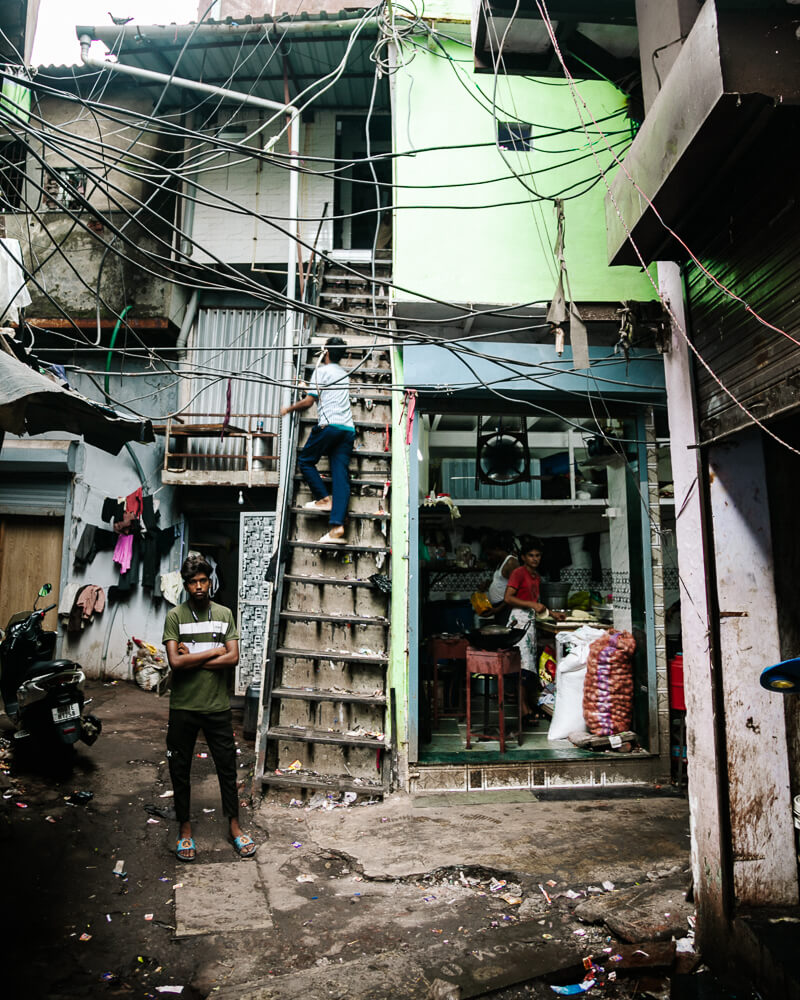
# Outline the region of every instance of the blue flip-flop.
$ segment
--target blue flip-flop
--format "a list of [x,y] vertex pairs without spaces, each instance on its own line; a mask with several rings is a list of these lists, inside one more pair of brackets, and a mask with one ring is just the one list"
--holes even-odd
[[245,834],[243,834],[235,838],[230,838],[235,849],[241,858],[251,858],[255,855],[257,847],[252,838]]
[[[176,850],[176,855],[178,859],[184,862],[194,862],[196,855],[196,846],[192,837],[185,837],[177,839]],[[195,853],[190,857],[185,856],[180,852],[192,850]]]

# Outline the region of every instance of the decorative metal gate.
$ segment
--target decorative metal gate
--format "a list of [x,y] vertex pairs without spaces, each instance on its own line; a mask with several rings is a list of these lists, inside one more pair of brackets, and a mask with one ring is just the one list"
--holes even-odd
[[275,512],[240,512],[239,560],[239,617],[240,649],[239,662],[236,672],[236,694],[244,694],[249,684],[261,677],[265,653],[266,633],[271,585],[264,578],[274,545]]

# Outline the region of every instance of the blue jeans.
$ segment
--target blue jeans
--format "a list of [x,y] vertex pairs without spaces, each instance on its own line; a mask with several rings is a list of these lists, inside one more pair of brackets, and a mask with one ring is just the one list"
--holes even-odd
[[[307,442],[298,455],[298,466],[316,501],[332,494],[332,507],[329,520],[331,526],[343,526],[350,495],[349,466],[354,444],[355,431],[329,425],[325,426],[316,425],[312,430]],[[332,491],[327,489],[316,468],[319,461],[325,454],[329,458],[332,480]]]

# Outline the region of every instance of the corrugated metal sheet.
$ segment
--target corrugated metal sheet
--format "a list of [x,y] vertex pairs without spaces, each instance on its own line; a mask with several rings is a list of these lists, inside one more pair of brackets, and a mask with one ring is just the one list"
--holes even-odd
[[11,514],[37,516],[64,516],[66,508],[69,480],[66,476],[28,474],[14,476],[12,481],[0,482],[0,514]]
[[[752,421],[720,385],[720,381],[761,422],[800,407],[800,349],[800,292],[797,281],[797,262],[800,257],[800,205],[796,199],[793,160],[788,155],[782,168],[762,154],[768,143],[759,145],[753,159],[742,165],[735,182],[726,186],[723,205],[728,210],[723,224],[712,230],[713,238],[698,257],[717,280],[713,281],[692,261],[686,270],[693,342],[717,378],[698,363],[695,367],[701,441],[746,427]],[[754,313],[761,315],[772,327],[760,323]],[[770,161],[761,173],[757,161]]]
[[[197,371],[216,370],[237,373],[231,381],[231,414],[250,414],[254,429],[260,419],[265,432],[279,433],[280,386],[276,384],[281,375],[283,352],[278,350],[284,342],[286,313],[271,310],[200,308],[189,357],[192,369]],[[187,418],[202,414],[218,414],[217,422],[226,411],[228,379],[222,376],[210,384],[199,393],[186,411]],[[187,450],[199,455],[210,455],[221,452],[245,454],[244,439],[226,438],[223,442],[218,439],[195,439],[190,441]],[[190,460],[190,468],[210,470],[244,469],[244,462],[236,460],[204,460],[200,462]],[[232,417],[231,423],[247,426],[246,422]],[[190,392],[197,392],[197,382],[192,382]]]
[[[148,26],[130,25],[122,29],[111,25],[87,27],[86,31],[117,53],[121,62],[163,73],[176,65],[176,75],[251,93],[256,96],[282,102],[284,98],[283,53],[288,61],[290,95],[292,99],[337,68],[344,57],[352,34],[368,11],[360,9],[330,14],[324,12],[274,20],[267,15],[257,18],[244,18],[239,22],[207,22],[199,28],[193,25]],[[377,29],[376,16],[370,15],[347,55],[346,67],[335,83],[314,101],[315,107],[366,108],[370,101],[376,65],[369,58],[376,41]],[[389,109],[388,77],[384,76],[378,83],[376,109]],[[180,100],[182,91],[171,87],[166,100]],[[43,68],[47,75],[60,75],[61,67]],[[149,90],[161,93],[161,86]]]

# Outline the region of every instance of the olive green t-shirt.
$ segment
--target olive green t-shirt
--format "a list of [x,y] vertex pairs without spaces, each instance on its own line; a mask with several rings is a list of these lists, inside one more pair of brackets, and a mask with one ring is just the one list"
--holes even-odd
[[[185,643],[190,652],[200,652],[239,638],[238,633],[231,611],[224,606],[211,602],[205,611],[195,615],[188,601],[172,609],[167,613],[163,633],[163,643],[172,640]],[[209,669],[199,667],[192,669],[172,672],[170,708],[209,713],[229,710],[230,706],[228,691],[228,669]]]

